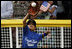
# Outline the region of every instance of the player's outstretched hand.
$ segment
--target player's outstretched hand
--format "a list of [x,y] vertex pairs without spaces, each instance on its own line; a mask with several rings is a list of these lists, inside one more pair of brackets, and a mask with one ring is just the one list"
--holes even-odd
[[44,33],[49,34],[51,31],[49,29]]

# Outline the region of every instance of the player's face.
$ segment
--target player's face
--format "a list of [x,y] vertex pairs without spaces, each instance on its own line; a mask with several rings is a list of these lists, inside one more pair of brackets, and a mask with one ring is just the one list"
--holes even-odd
[[28,27],[29,27],[30,30],[34,31],[36,27],[32,24],[34,23],[29,23]]

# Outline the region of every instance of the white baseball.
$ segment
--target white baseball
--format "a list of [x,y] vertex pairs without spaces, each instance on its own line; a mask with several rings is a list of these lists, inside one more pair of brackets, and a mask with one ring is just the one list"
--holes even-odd
[[31,5],[32,7],[36,7],[36,3],[34,1]]

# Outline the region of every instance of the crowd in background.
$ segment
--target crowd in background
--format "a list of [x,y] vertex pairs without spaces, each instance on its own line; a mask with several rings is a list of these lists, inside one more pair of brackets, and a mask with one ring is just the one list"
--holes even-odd
[[[55,19],[71,19],[71,1],[55,1],[54,4],[58,6],[57,9],[57,18]],[[30,5],[31,1],[19,1],[13,4],[14,6],[14,16],[18,17],[23,18],[23,16],[25,16],[27,12],[28,6]],[[43,14],[45,13],[41,14],[45,16],[47,13]],[[46,19],[44,17],[41,19]]]
[[[28,12],[28,7],[29,7],[29,5],[30,5],[31,1],[12,1],[12,3],[7,3],[9,5],[11,4],[11,8],[13,7],[13,9],[9,10],[9,12],[6,11],[6,15],[9,15],[10,14],[12,16],[11,18],[15,18],[15,19],[23,19],[23,18],[27,13]],[[58,17],[56,19],[71,19],[71,1],[54,1],[54,3],[52,4],[57,5],[56,16]],[[38,19],[46,19],[45,16],[48,15],[47,12],[46,13],[44,13],[41,15],[41,18]],[[5,8],[5,5],[3,5],[3,8],[2,8],[2,6],[1,6],[1,18],[4,18],[2,15],[4,15],[4,13],[2,14],[2,10],[4,12],[4,10],[2,9]],[[7,17],[7,18],[10,18],[9,16],[8,17],[7,16],[5,16],[5,19]],[[39,3],[41,3],[41,1],[38,1]],[[9,9],[10,9],[10,7],[8,6],[7,8],[8,9],[8,7],[9,7]],[[14,4],[12,5],[12,4]],[[8,1],[7,1],[8,2]]]

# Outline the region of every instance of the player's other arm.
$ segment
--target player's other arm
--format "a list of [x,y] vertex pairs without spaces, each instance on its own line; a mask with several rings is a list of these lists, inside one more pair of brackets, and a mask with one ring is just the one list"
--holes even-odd
[[29,15],[29,13],[27,13],[27,14],[23,19],[23,26],[25,29],[26,23],[26,21]]
[[46,32],[42,34],[42,38],[44,38],[44,36],[47,36],[50,32],[50,30],[46,31]]

